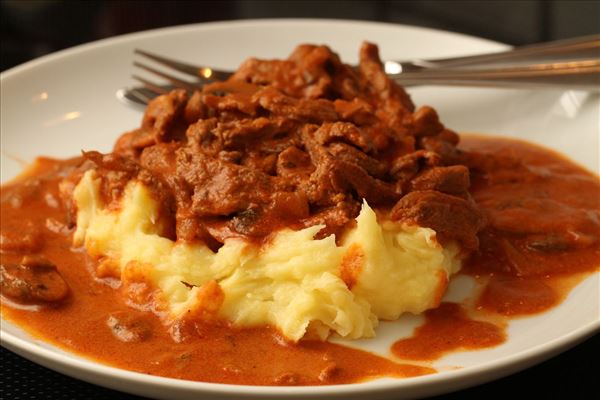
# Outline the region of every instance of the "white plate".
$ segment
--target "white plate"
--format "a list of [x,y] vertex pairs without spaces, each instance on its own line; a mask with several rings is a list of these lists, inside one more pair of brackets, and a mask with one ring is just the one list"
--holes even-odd
[[[120,87],[131,84],[133,49],[138,47],[177,58],[232,69],[248,57],[285,58],[298,43],[328,43],[347,62],[356,62],[359,45],[365,39],[379,44],[383,58],[438,57],[497,50],[506,46],[477,38],[420,28],[374,23],[319,20],[260,20],[196,25],[150,31],[97,42],[53,54],[12,69],[1,76],[1,179],[6,182],[23,168],[16,159],[30,161],[37,155],[64,157],[76,155],[83,149],[109,150],[119,134],[140,124],[141,112],[117,102],[114,94]],[[447,392],[493,379],[530,366],[572,346],[599,329],[599,276],[595,274],[580,284],[560,306],[544,314],[512,321],[509,328],[509,340],[502,345],[488,350],[452,354],[434,363],[442,372],[434,375],[405,379],[382,379],[360,384],[318,387],[257,387],[201,383],[155,377],[108,367],[65,352],[31,337],[9,322],[2,321],[2,345],[40,364],[83,380],[136,394],[165,398],[322,398],[411,398]],[[561,151],[597,173],[599,168],[598,97],[578,92],[437,88],[411,88],[415,103],[436,106],[445,124],[456,130],[502,134],[541,143]],[[387,355],[391,342],[414,327],[419,318],[404,317],[399,322],[382,324],[376,339],[356,342],[351,345]],[[459,280],[451,288],[448,298],[454,301],[469,294],[469,285]]]

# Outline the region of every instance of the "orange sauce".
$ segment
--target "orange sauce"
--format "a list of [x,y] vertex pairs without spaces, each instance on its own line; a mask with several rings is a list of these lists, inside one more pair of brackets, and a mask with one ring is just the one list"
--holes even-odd
[[[188,321],[184,324],[167,327],[153,313],[135,310],[128,306],[120,292],[119,282],[114,280],[102,280],[95,277],[95,262],[88,257],[82,249],[72,248],[72,230],[67,228],[66,211],[57,199],[59,195],[57,187],[63,162],[41,158],[26,179],[3,187],[1,230],[5,235],[12,234],[21,237],[29,234],[41,238],[39,252],[55,264],[71,291],[69,298],[63,303],[53,306],[20,306],[2,297],[2,316],[20,325],[32,334],[56,345],[97,361],[129,370],[155,375],[197,381],[257,385],[314,385],[350,383],[380,376],[408,377],[434,373],[433,368],[400,363],[363,351],[321,341],[304,341],[298,344],[287,343],[277,330],[269,327],[240,329],[223,322]],[[117,339],[108,325],[109,316],[124,312],[143,321],[151,333],[144,340],[137,342],[124,342]],[[18,252],[4,251],[0,254],[2,263],[19,263],[21,256]]]
[[464,264],[463,273],[486,279],[487,283],[477,303],[477,308],[508,316],[528,315],[541,312],[557,305],[564,299],[572,287],[589,274],[600,269],[600,183],[597,177],[555,152],[519,140],[465,136],[461,146],[490,158],[495,157],[508,166],[501,168],[491,163],[473,174],[471,193],[478,204],[488,215],[491,224],[480,234],[480,249]]
[[[42,242],[36,250],[54,263],[71,289],[69,299],[55,306],[21,307],[3,298],[2,315],[44,340],[97,361],[130,370],[156,375],[199,381],[259,385],[311,385],[351,383],[383,376],[407,377],[435,373],[433,368],[398,362],[366,352],[326,342],[306,341],[295,344],[287,343],[276,330],[268,327],[239,329],[224,322],[188,321],[184,324],[167,327],[152,313],[133,309],[125,303],[118,281],[95,277],[95,263],[80,249],[72,248],[72,231],[57,189],[64,162],[42,159],[26,177],[2,188],[1,232]],[[488,216],[490,224],[480,235],[480,249],[464,263],[463,273],[473,276],[483,285],[471,311],[464,305],[445,303],[425,313],[425,323],[416,329],[412,337],[399,340],[390,349],[400,359],[431,361],[453,351],[481,349],[501,344],[507,337],[503,324],[493,323],[494,318],[516,317],[541,312],[559,304],[573,286],[598,269],[600,262],[600,184],[598,178],[555,153],[523,142],[505,139],[466,136],[461,148],[484,155],[473,160],[472,195]],[[117,339],[107,323],[109,315],[126,312],[144,321],[151,333],[140,342],[124,342]],[[1,263],[19,263],[21,253],[2,250]],[[471,318],[472,312],[491,316],[484,321]],[[351,266],[346,270],[350,282],[355,268]],[[481,160],[494,159],[496,163]]]
[[[462,137],[461,149],[477,154],[470,159],[472,175],[471,195],[487,215],[490,223],[479,235],[480,247],[463,265],[462,273],[476,277],[481,286],[472,311],[486,314],[493,319],[511,318],[539,313],[558,305],[575,285],[600,267],[600,183],[598,178],[556,153],[528,143],[516,140],[467,135]],[[425,323],[416,329],[412,337],[400,340],[392,345],[392,352],[401,359],[418,360],[434,360],[452,351],[483,349],[501,344],[507,337],[503,323],[494,323],[472,319],[461,305],[444,303],[439,308],[427,311]]]
[[495,346],[505,342],[506,334],[502,328],[489,322],[471,319],[459,304],[443,302],[439,307],[425,312],[426,323],[416,329],[412,337],[396,341],[392,346],[392,353],[403,359],[420,360],[434,360],[452,351],[461,350],[475,350]]

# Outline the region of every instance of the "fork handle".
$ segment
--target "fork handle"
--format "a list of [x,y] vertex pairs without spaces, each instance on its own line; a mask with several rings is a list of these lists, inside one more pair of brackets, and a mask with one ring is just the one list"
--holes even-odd
[[[420,58],[409,63],[390,61],[386,62],[386,70],[400,71],[400,73],[413,72],[433,68],[469,68],[484,67],[488,68],[494,65],[506,65],[546,61],[561,59],[566,60],[600,58],[600,35],[591,35],[580,37],[523,46],[504,51],[468,56],[424,60]],[[396,72],[389,75],[396,75]]]
[[462,69],[448,69],[444,68],[405,73],[395,77],[396,82],[406,86],[421,84],[439,85],[501,87],[505,86],[525,88],[539,88],[544,87],[570,89],[579,89],[595,91],[600,90],[600,58],[591,60],[568,61],[517,66],[470,70]]

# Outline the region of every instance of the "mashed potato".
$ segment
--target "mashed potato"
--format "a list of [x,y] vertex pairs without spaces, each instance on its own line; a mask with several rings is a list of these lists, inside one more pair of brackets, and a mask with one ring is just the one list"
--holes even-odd
[[395,319],[404,312],[419,313],[438,305],[447,285],[448,278],[460,268],[459,248],[453,244],[442,247],[436,240],[436,232],[427,228],[378,222],[375,214],[365,201],[357,220],[357,226],[346,235],[342,244],[337,246],[333,235],[322,239],[313,238],[323,226],[315,226],[298,231],[282,230],[267,244],[259,247],[238,239],[228,239],[216,254],[204,245],[172,241],[159,235],[158,205],[143,184],[132,180],[127,186],[119,209],[106,209],[100,195],[100,183],[93,171],[88,171],[74,190],[74,198],[78,210],[75,244],[84,246],[89,254],[100,259],[99,274],[114,276],[122,280],[124,290],[132,301],[140,305],[152,304],[168,319],[176,320],[191,314],[224,318],[239,326],[274,325],[290,340],[297,341],[306,335],[326,338],[331,332],[350,339],[374,336],[378,319]]

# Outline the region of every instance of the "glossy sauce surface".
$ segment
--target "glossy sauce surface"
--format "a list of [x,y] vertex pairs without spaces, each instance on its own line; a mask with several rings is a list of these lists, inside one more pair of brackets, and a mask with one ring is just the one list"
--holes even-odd
[[[2,296],[2,316],[22,326],[34,335],[59,346],[106,364],[149,374],[198,381],[258,385],[314,385],[351,383],[379,376],[407,377],[435,373],[433,368],[395,362],[376,355],[327,342],[307,341],[297,344],[289,343],[273,328],[236,329],[221,321],[189,321],[165,327],[155,314],[130,308],[121,295],[118,281],[95,279],[95,263],[82,250],[71,246],[72,236],[57,186],[68,163],[41,158],[25,180],[3,187],[1,228],[3,249],[1,255],[2,265],[19,264],[23,253],[30,251],[40,253],[55,264],[60,274],[68,284],[70,292],[65,300],[54,304],[34,305],[20,305]],[[24,236],[34,238],[23,241]]]
[[463,273],[473,276],[481,283],[480,295],[471,302],[474,306],[445,303],[425,314],[425,323],[409,338],[401,339],[392,346],[392,353],[403,361],[393,361],[365,352],[330,343],[306,341],[296,345],[288,343],[272,328],[238,329],[218,321],[191,321],[166,328],[152,313],[131,309],[119,294],[119,281],[94,278],[95,264],[82,251],[71,247],[72,226],[62,205],[57,187],[66,163],[42,159],[28,177],[2,188],[2,264],[18,264],[25,253],[41,254],[54,263],[69,287],[70,293],[66,299],[55,304],[22,306],[3,296],[2,315],[36,335],[59,346],[107,364],[144,373],[199,381],[262,385],[313,385],[357,382],[380,376],[406,377],[434,373],[434,369],[411,364],[411,360],[430,361],[456,350],[473,350],[499,345],[506,339],[505,325],[492,323],[494,317],[481,321],[470,315],[483,314],[505,318],[542,312],[560,303],[573,285],[598,269],[600,262],[599,228],[600,224],[600,186],[598,178],[554,153],[526,143],[506,139],[465,136],[461,146],[473,154],[467,156],[472,172],[472,195],[485,212],[490,223],[479,236],[481,249],[464,264]]
[[481,321],[469,316],[469,310],[459,304],[443,303],[439,308],[425,312],[425,323],[414,331],[413,337],[399,340],[392,345],[392,351],[396,356],[406,359],[431,361],[457,350],[475,350],[500,344],[507,339],[503,319],[540,313],[558,305],[574,286],[600,266],[600,188],[599,179],[556,153],[522,141],[464,134],[461,144],[472,178],[471,194],[487,216],[488,224],[479,235],[480,247],[463,265],[462,273],[472,276],[480,283],[479,293],[470,306],[472,313],[488,315],[495,322]]
[[479,155],[471,159],[472,184],[470,192],[488,217],[488,225],[479,235],[480,247],[463,266],[463,272],[487,282],[477,304],[477,308],[508,316],[534,314],[556,306],[567,294],[571,287],[600,266],[600,183],[598,178],[557,153],[518,140],[465,136],[461,147]]
[[403,359],[424,360],[434,360],[450,352],[460,350],[474,350],[491,347],[501,344],[506,340],[506,334],[502,327],[489,322],[471,319],[461,305],[454,303],[441,303],[439,307],[425,312],[426,323],[416,329],[412,337],[399,340],[392,345],[392,353]]

